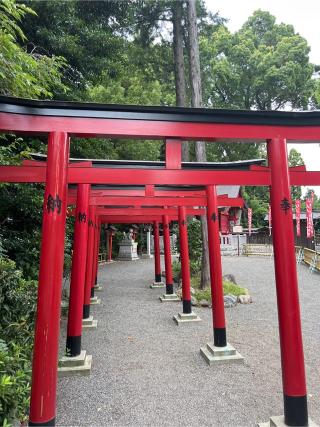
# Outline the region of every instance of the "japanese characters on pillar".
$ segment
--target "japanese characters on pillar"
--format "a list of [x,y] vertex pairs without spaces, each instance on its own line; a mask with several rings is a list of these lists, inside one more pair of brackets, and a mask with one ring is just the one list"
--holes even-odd
[[284,403],[284,421],[287,426],[308,426],[307,396],[300,312],[294,241],[292,212],[288,165],[286,139],[278,137],[268,141],[268,158],[271,169],[271,185],[270,190],[273,219],[273,237],[275,272],[277,293],[278,314],[282,372]]
[[69,138],[66,132],[53,132],[49,134],[45,192],[44,197],[41,250],[37,309],[34,344],[32,377],[29,426],[55,425],[57,376],[58,354],[58,346],[60,319],[61,291],[63,268],[66,213],[67,181],[69,146]]
[[296,225],[296,234],[299,238],[301,234],[300,222],[301,214],[301,202],[300,200],[296,200],[295,203],[295,207]]
[[90,317],[90,300],[91,296],[92,276],[93,268],[94,246],[94,226],[95,210],[94,206],[89,206],[88,230],[88,234],[87,255],[86,264],[85,285],[85,289],[83,311],[83,319],[86,319]]
[[250,208],[248,208],[248,232],[249,236],[251,236],[252,228],[252,209]]

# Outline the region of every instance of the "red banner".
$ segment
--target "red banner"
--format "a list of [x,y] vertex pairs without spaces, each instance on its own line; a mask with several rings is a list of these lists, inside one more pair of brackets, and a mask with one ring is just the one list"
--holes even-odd
[[269,230],[269,236],[271,236],[272,226],[272,217],[271,210],[271,206],[270,204],[268,210],[268,214]]
[[295,208],[296,226],[296,232],[297,236],[300,236],[301,234],[300,224],[301,210],[301,202],[300,200],[296,200],[295,203]]
[[312,199],[306,199],[306,210],[307,228],[307,238],[311,239],[313,237],[314,233],[313,224],[312,205]]
[[248,226],[249,236],[251,235],[252,225],[252,209],[250,208],[248,208]]

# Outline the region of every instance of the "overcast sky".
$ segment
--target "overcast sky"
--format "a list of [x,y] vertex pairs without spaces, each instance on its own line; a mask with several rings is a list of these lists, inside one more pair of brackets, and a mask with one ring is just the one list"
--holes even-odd
[[[284,0],[206,0],[208,9],[215,13],[218,11],[221,16],[229,20],[227,24],[228,28],[232,31],[238,30],[252,13],[258,9],[268,11],[277,18],[277,23],[281,22],[293,25],[296,31],[306,39],[311,49],[310,56],[310,61],[315,64],[320,64],[320,0],[303,0],[305,1]],[[320,170],[320,148],[318,144],[298,144],[294,147],[300,151],[309,170]],[[320,194],[320,186],[316,190],[318,197]]]

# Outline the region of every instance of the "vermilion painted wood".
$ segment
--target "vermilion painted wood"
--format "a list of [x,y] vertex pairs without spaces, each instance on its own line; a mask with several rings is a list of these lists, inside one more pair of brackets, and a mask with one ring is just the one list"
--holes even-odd
[[[112,216],[101,216],[100,218],[102,223],[110,223],[115,224],[126,223],[130,224],[135,223],[140,223],[151,224],[155,221],[160,221],[160,223],[162,219],[162,215],[154,216],[140,216],[136,217],[122,216],[114,216],[110,215]],[[178,218],[177,214],[176,216],[171,216],[169,217],[171,221],[179,219]]]
[[[235,171],[181,170],[156,170],[140,169],[136,170],[128,169],[102,168],[84,168],[78,167],[69,169],[68,178],[70,184],[86,183],[95,184],[115,184],[128,185],[129,180],[131,185],[148,185],[152,184],[165,185],[203,185],[236,185],[269,186],[271,183],[271,176],[268,168],[259,170]],[[0,166],[0,182],[15,182],[19,183],[36,182],[45,182],[45,167],[19,166]],[[307,172],[294,170],[290,172],[290,185],[297,186],[305,186],[320,185],[320,172],[316,171],[309,171]],[[120,195],[117,189],[113,194]],[[140,195],[134,191],[130,194]],[[159,195],[168,194],[159,192]]]
[[[212,302],[212,308],[213,328],[222,330],[226,328],[224,304],[222,272],[219,229],[219,217],[218,210],[217,195],[215,186],[207,186],[207,200],[208,198],[207,211],[208,237],[209,259],[210,271]],[[217,334],[215,334],[215,341],[217,340]],[[215,345],[219,344],[215,342]]]
[[228,138],[233,139],[237,138],[246,139],[270,139],[276,137],[280,137],[292,140],[320,140],[320,128],[315,126],[294,127],[284,126],[233,124],[205,123],[175,122],[139,120],[76,118],[66,117],[40,116],[35,116],[5,113],[0,113],[0,130],[3,132],[11,131],[17,133],[44,134],[55,131],[62,132],[68,132],[71,136],[90,137],[101,136],[122,138],[157,139],[171,138],[173,139],[178,138],[188,140],[199,140],[213,141],[217,138]]
[[90,185],[86,184],[78,185],[78,192],[75,219],[72,264],[70,287],[70,291],[67,333],[68,337],[81,337],[82,333],[82,321],[84,297],[84,292],[86,265],[88,234],[89,202]]
[[[103,206],[149,206],[155,207],[157,206],[161,207],[168,206],[177,206],[182,205],[191,207],[192,206],[206,206],[206,197],[140,197],[129,196],[125,197],[120,197],[109,196],[105,197],[90,197],[90,205]],[[234,201],[237,199],[225,199],[229,201]],[[237,202],[242,199],[238,198]]]
[[[157,197],[147,198],[130,196],[126,197],[120,197],[108,196],[106,197],[90,197],[90,205],[99,206],[128,206],[132,207],[137,206],[163,207],[182,206],[192,207],[193,206],[206,206],[207,202],[207,197]],[[218,205],[221,206],[243,207],[244,203],[243,199],[239,197],[235,198],[222,197],[218,196]],[[74,201],[74,196],[68,198],[68,204],[72,204]]]
[[96,230],[97,235],[96,252],[95,267],[93,281],[93,288],[97,282],[98,271],[99,259],[100,240],[101,236],[101,222],[98,216],[97,217],[97,232]]
[[166,169],[181,169],[182,153],[182,140],[166,139],[165,144],[166,150],[165,154],[166,158]]
[[[124,208],[126,207],[120,208],[105,208],[97,207],[96,211],[98,215],[114,215],[112,216],[121,215],[136,216],[143,215],[141,216],[148,215],[161,215],[165,214],[170,215],[177,215],[177,208]],[[186,214],[192,216],[205,215],[206,212],[205,209],[200,209],[186,208]]]
[[46,186],[44,198],[41,249],[39,279],[37,311],[34,345],[31,394],[30,409],[30,423],[41,425],[54,421],[56,410],[56,396],[59,328],[60,324],[61,289],[63,268],[67,186],[67,169],[69,150],[69,139],[67,133],[56,132],[49,134],[48,149],[48,165],[46,173]]
[[112,243],[113,237],[111,232],[109,232],[108,247],[109,248],[108,255],[108,260],[109,262],[112,261]]
[[161,282],[161,269],[160,252],[160,248],[159,227],[159,222],[154,220],[153,224],[154,242],[154,252],[155,272],[155,282]]
[[268,142],[268,158],[271,164],[272,182],[271,192],[272,228],[277,295],[280,341],[283,378],[283,389],[285,394],[291,396],[306,396],[306,388],[304,360],[299,300],[295,254],[293,230],[292,206],[289,182],[286,142],[283,138],[277,138]]
[[90,206],[89,209],[88,235],[87,255],[86,266],[85,285],[84,306],[86,307],[87,313],[84,318],[89,317],[90,307],[91,288],[92,280],[93,259],[94,253],[94,231],[95,209],[93,206]]
[[[182,298],[183,302],[190,302],[190,308],[191,306],[190,278],[190,269],[189,254],[188,243],[187,224],[186,209],[183,205],[178,208],[179,214],[179,228],[180,250],[181,271],[182,281]],[[185,304],[183,306],[185,309]]]
[[170,234],[169,225],[169,220],[168,215],[163,215],[163,221],[162,219],[163,229],[163,233],[164,251],[165,263],[166,281],[166,285],[173,285],[172,269],[171,254]]

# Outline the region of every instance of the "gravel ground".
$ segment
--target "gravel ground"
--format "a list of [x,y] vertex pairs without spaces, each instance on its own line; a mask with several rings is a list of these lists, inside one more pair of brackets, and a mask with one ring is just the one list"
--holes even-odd
[[[148,287],[153,278],[153,261],[120,262],[100,267],[99,280],[104,289],[99,295],[102,300],[101,306],[92,306],[92,312],[99,322],[97,330],[85,330],[83,334],[83,348],[93,356],[93,368],[89,377],[59,379],[57,410],[57,425],[63,426],[254,426],[261,421],[267,421],[271,415],[283,414],[281,377],[275,295],[273,260],[267,258],[223,257],[224,274],[234,274],[239,284],[248,288],[255,302],[250,305],[238,305],[234,308],[226,309],[228,341],[246,358],[244,365],[207,366],[199,353],[199,348],[212,339],[211,309],[195,308],[203,321],[193,325],[176,326],[171,317],[182,309],[180,303],[160,303],[158,296],[163,292],[160,288],[152,290]],[[319,275],[310,273],[305,266],[299,265],[299,278],[309,399],[309,413],[314,422],[320,423],[320,375],[319,354],[320,344]],[[64,345],[64,324],[61,341]]]

